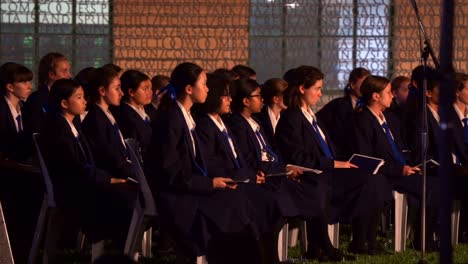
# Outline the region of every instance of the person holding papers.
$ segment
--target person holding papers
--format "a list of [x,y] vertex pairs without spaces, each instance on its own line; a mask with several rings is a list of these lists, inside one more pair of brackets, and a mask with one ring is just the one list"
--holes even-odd
[[[208,263],[257,263],[247,253],[255,248],[258,229],[254,222],[255,209],[247,198],[238,188],[235,182],[225,174],[210,174],[207,165],[208,160],[204,156],[205,151],[199,138],[195,123],[190,110],[194,104],[205,102],[208,92],[206,72],[198,65],[191,63],[182,63],[175,67],[171,75],[170,83],[162,89],[165,94],[162,98],[159,108],[152,123],[153,130],[151,144],[148,150],[145,162],[148,180],[155,197],[162,228],[166,229],[175,239],[177,256],[194,260],[196,256],[207,255]],[[236,245],[232,246],[233,241],[238,241]]]
[[[311,108],[318,102],[321,96],[321,92],[324,75],[319,69],[311,66],[301,66],[289,73],[286,79],[288,86],[285,95],[285,99],[288,109],[283,112],[278,124],[275,136],[279,150],[286,163],[292,164],[324,171],[320,174],[312,173],[304,173],[300,180],[318,184],[324,184],[329,187],[327,195],[329,200],[320,220],[316,225],[320,225],[321,230],[326,230],[328,223],[345,222],[352,222],[353,240],[348,251],[355,253],[376,254],[383,252],[376,242],[376,234],[380,212],[391,198],[388,184],[384,178],[377,175],[371,175],[360,170],[348,161],[336,161],[333,145],[327,133],[318,122]],[[329,240],[325,238],[325,234],[319,248],[328,253],[333,249]],[[309,248],[309,255],[317,254],[317,248]],[[325,218],[326,214],[330,214],[330,219]],[[364,246],[367,241],[368,247]]]
[[86,103],[82,87],[75,81],[68,79],[60,79],[53,83],[50,91],[49,110],[46,115],[44,128],[38,142],[41,147],[54,187],[55,195],[55,200],[59,209],[54,219],[54,224],[61,234],[67,228],[79,226],[85,233],[90,241],[94,243],[100,240],[109,239],[113,241],[117,249],[122,253],[130,221],[132,205],[135,201],[137,194],[136,189],[110,173],[95,166],[94,159],[86,137],[82,132],[80,126],[75,124],[73,120],[85,111]]
[[[385,163],[379,171],[382,174],[392,183],[394,189],[399,192],[409,195],[410,205],[418,207],[421,197],[421,179],[420,168],[409,165],[412,163],[406,161],[401,151],[401,141],[398,133],[394,133],[387,119],[389,117],[383,113],[391,104],[393,96],[391,90],[390,80],[386,78],[378,76],[369,76],[364,82],[360,89],[363,96],[364,106],[362,112],[356,116],[355,125],[355,145],[358,153],[383,159]],[[433,177],[428,177],[427,194],[428,207],[427,211],[428,219],[434,218],[435,204],[438,198],[436,190],[437,182]],[[420,227],[415,227],[415,247],[420,248],[419,232]],[[432,237],[433,225],[431,220],[428,220],[428,233],[427,238]],[[428,242],[428,249],[431,249],[433,243]]]
[[[262,234],[260,242],[264,252],[262,256],[264,263],[278,263],[278,234],[288,218],[297,216],[298,212],[290,196],[284,192],[280,185],[267,181],[265,173],[254,167],[250,167],[244,158],[230,129],[226,126],[221,117],[229,112],[231,103],[230,88],[228,80],[223,77],[210,74],[208,78],[207,85],[210,90],[206,102],[200,105],[196,129],[203,150],[206,158],[208,176],[224,175],[236,181],[246,181],[237,188],[247,196],[258,212],[255,216],[258,225]],[[234,82],[235,94],[244,93],[244,89],[253,90],[259,94],[260,90],[257,82],[251,79],[242,79]],[[260,98],[254,99],[261,103]]]
[[[323,212],[324,202],[323,196],[327,195],[322,191],[328,188],[324,185],[318,185],[308,182],[300,180],[302,171],[291,165],[286,166],[282,161],[278,153],[273,149],[266,136],[260,122],[256,118],[253,114],[260,112],[262,100],[256,96],[260,90],[259,85],[255,80],[238,80],[232,84],[235,95],[233,99],[233,107],[234,111],[229,123],[232,133],[239,147],[238,149],[250,167],[263,172],[266,176],[266,183],[272,185],[276,185],[278,190],[289,195],[298,211],[300,219],[314,221]],[[331,256],[322,256],[322,260],[326,259],[331,260],[336,259],[341,260],[342,256],[336,252],[337,254],[330,253]],[[314,234],[309,240],[309,244],[318,243],[318,239],[317,232],[313,231],[314,227],[310,227]]]

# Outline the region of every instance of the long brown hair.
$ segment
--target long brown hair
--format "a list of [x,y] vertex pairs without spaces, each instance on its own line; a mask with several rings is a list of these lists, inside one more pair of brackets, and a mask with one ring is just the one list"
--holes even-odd
[[303,95],[298,88],[301,86],[306,90],[313,86],[318,81],[324,79],[324,75],[318,68],[311,66],[301,66],[297,68],[290,70],[284,75],[284,79],[288,82],[288,87],[285,92],[284,97],[284,104],[290,108],[296,109],[300,109],[302,105],[302,101]]

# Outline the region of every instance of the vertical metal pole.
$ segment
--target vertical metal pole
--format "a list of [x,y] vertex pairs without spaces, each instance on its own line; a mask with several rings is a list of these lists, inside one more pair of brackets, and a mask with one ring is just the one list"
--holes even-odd
[[440,101],[439,110],[441,121],[442,134],[439,142],[440,148],[441,165],[439,171],[441,182],[440,231],[440,263],[452,263],[451,226],[451,215],[453,199],[450,189],[450,179],[453,179],[453,175],[450,175],[452,166],[451,151],[448,142],[450,142],[450,133],[452,129],[448,124],[448,110],[452,106],[454,98],[452,91],[454,84],[453,49],[455,5],[454,0],[442,0],[442,7],[441,29],[440,48],[440,70],[445,78],[441,83],[440,90]]

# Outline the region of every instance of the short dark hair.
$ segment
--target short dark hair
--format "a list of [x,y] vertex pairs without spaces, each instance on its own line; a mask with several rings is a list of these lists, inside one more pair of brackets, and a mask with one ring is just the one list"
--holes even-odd
[[468,80],[468,74],[460,72],[457,72],[455,76],[456,83],[456,87],[457,91],[460,91],[464,89],[465,87],[465,82],[467,82]]
[[59,61],[63,61],[63,60],[67,61],[67,58],[63,54],[55,52],[51,52],[42,57],[39,63],[38,76],[38,84],[39,86],[47,84],[49,80],[49,72],[50,72],[54,71],[56,66]]
[[61,104],[62,100],[66,100],[70,98],[73,94],[81,85],[76,81],[71,79],[60,79],[55,81],[52,86],[49,95],[49,106],[48,111],[54,113],[62,113]]
[[103,67],[96,69],[92,74],[90,84],[90,96],[91,102],[95,103],[99,101],[100,97],[99,88],[103,86],[106,90],[115,78],[118,78],[118,74],[116,71],[109,67]]
[[262,86],[262,91],[261,89],[262,96],[266,105],[270,106],[274,103],[272,99],[276,96],[282,96],[284,92],[287,88],[288,87],[288,83],[284,80],[280,78],[274,78],[267,80]]
[[379,76],[369,75],[364,81],[361,86],[361,91],[363,104],[368,105],[369,105],[373,102],[371,100],[373,93],[379,93],[383,91],[387,86],[390,82],[390,80],[384,77]]
[[104,65],[103,64],[102,68],[109,68],[113,70],[118,74],[124,70],[119,66],[115,64],[111,63],[108,63]]
[[403,82],[409,82],[411,81],[410,78],[409,78],[405,76],[398,76],[392,80],[391,83],[391,90],[394,91],[398,90]]
[[420,65],[413,69],[411,77],[411,81],[415,82],[418,89],[422,89],[424,77],[426,77],[427,81],[427,90],[432,91],[435,87],[439,85],[442,78],[439,72],[433,68],[429,66],[427,66],[425,70],[424,68],[425,67]]
[[199,105],[199,109],[201,113],[214,113],[218,111],[221,105],[221,96],[230,96],[229,85],[229,81],[225,78],[221,76],[213,74],[207,74],[207,85],[209,89],[209,92],[205,102]]
[[345,95],[349,95],[351,92],[351,83],[355,83],[360,79],[364,77],[372,75],[371,74],[371,72],[365,68],[361,67],[357,67],[351,71],[348,80],[348,82],[344,90]]
[[235,73],[241,78],[250,78],[256,75],[256,74],[255,70],[245,65],[240,65],[240,64],[235,66],[230,70]]
[[285,79],[288,83],[288,87],[285,92],[284,97],[284,103],[289,107],[295,109],[299,109],[302,105],[302,95],[299,89],[302,85],[304,89],[308,89],[314,85],[315,85],[317,81],[324,79],[324,74],[318,68],[311,66],[301,66],[293,70],[289,70],[285,75]]
[[151,79],[152,87],[153,94],[158,91],[162,89],[164,87],[170,82],[170,78],[169,76],[161,75],[156,75]]
[[260,87],[259,83],[252,79],[246,78],[242,78],[231,82],[230,86],[231,90],[232,99],[231,108],[236,112],[241,112],[245,106],[243,102],[243,99],[249,97],[256,89]]
[[213,74],[222,76],[228,80],[231,81],[233,81],[239,78],[239,75],[235,72],[231,70],[224,68],[217,68],[213,73]]
[[33,74],[31,70],[20,64],[12,62],[7,62],[0,66],[0,95],[5,96],[7,91],[6,87],[8,83],[9,85],[17,82],[22,82],[31,81],[33,78]]
[[135,70],[128,70],[124,72],[120,78],[121,82],[121,88],[124,94],[122,99],[126,102],[128,102],[130,98],[129,91],[130,90],[136,91],[142,82],[150,79],[147,75],[139,71]]
[[86,98],[87,97],[89,97],[90,89],[90,83],[93,72],[97,69],[93,67],[87,67],[83,69],[75,76],[74,80],[78,82],[84,90]]

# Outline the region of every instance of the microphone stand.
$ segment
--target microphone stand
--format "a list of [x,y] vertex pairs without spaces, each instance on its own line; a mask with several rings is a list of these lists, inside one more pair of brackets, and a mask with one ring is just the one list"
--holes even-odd
[[427,116],[427,100],[426,96],[427,86],[427,77],[426,75],[428,58],[430,55],[437,70],[440,66],[440,64],[436,57],[430,41],[428,37],[421,19],[416,2],[415,0],[410,0],[417,19],[420,31],[422,33],[424,40],[424,47],[421,51],[421,63],[423,67],[424,74],[422,92],[422,125],[421,139],[422,179],[422,186],[421,209],[421,257],[417,264],[428,264],[427,260],[425,259],[426,243],[426,185],[427,173],[426,169],[427,149],[427,137],[428,133]]

